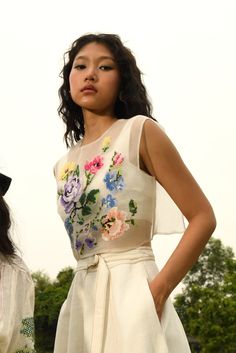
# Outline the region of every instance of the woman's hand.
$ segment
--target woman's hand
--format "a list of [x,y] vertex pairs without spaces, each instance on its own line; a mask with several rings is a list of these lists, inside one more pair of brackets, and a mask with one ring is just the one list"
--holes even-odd
[[157,275],[153,280],[148,283],[149,285],[150,291],[152,295],[156,309],[157,314],[160,321],[161,321],[162,313],[163,313],[164,305],[166,301],[170,294],[170,290],[166,284],[160,280],[159,275]]

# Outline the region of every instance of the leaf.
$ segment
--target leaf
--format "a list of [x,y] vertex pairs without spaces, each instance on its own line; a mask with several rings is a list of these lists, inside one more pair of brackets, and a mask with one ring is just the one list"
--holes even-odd
[[88,206],[83,206],[82,211],[82,215],[85,216],[91,214],[92,212],[91,208]]
[[86,198],[86,193],[83,193],[80,198],[79,201],[81,204],[82,205],[84,205]]
[[129,203],[129,210],[133,217],[137,212],[137,203],[133,200],[131,199]]
[[79,169],[79,165],[78,165],[75,171],[76,176],[78,176],[79,178],[80,173]]
[[86,201],[86,203],[95,203],[97,199],[97,194],[99,193],[99,189],[96,189],[92,190],[88,193]]

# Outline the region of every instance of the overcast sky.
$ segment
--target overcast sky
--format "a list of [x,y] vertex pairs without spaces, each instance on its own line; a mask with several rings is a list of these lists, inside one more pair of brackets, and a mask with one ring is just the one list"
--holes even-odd
[[[12,209],[15,222],[14,237],[31,271],[43,270],[53,278],[63,267],[75,264],[66,232],[56,209],[56,186],[52,171],[54,163],[67,151],[63,142],[64,127],[57,115],[59,78],[63,54],[77,37],[88,32],[102,32],[119,34],[124,43],[132,50],[144,75],[144,81],[154,107],[154,115],[165,128],[192,173],[213,205],[219,224],[214,235],[236,251],[236,221],[235,210],[236,190],[235,186],[236,174],[236,65],[236,0],[206,0],[118,1],[98,0],[90,1],[56,1],[11,0],[1,3],[0,14],[0,32],[1,56],[0,75],[1,79],[0,92],[1,110],[0,119],[0,170],[14,179],[6,199]],[[179,240],[179,235],[158,236],[153,243],[157,263],[162,266]]]

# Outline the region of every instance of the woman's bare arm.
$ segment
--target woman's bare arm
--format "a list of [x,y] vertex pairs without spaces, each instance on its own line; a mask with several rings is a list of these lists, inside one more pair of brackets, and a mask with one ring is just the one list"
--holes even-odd
[[146,120],[143,129],[140,146],[140,155],[142,168],[156,179],[166,190],[189,222],[188,226],[176,248],[161,271],[150,284],[150,288],[154,299],[159,317],[161,317],[163,306],[167,298],[172,291],[178,284],[197,260],[202,251],[214,230],[216,226],[216,221],[214,213],[209,202],[199,186],[185,165],[174,145],[158,125],[150,120]]

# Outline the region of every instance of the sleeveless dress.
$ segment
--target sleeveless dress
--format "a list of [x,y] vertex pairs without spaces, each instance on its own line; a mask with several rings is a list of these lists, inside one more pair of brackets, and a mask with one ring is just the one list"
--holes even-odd
[[20,257],[9,258],[5,257],[0,254],[0,353],[35,353],[34,346],[34,322],[33,318],[34,306],[34,284],[28,269],[23,261]]
[[189,353],[190,349],[182,325],[170,300],[166,302],[160,323],[152,296],[148,284],[158,273],[151,245],[152,236],[156,233],[172,233],[183,232],[184,226],[183,217],[173,202],[153,177],[150,176],[139,168],[139,146],[143,125],[147,117],[139,115],[127,120],[119,119],[94,142],[81,146],[81,141],[74,146],[55,165],[54,172],[57,182],[58,210],[70,239],[72,250],[77,261],[77,269],[68,296],[61,309],[58,321],[54,353],[128,353],[132,351],[136,353]]

